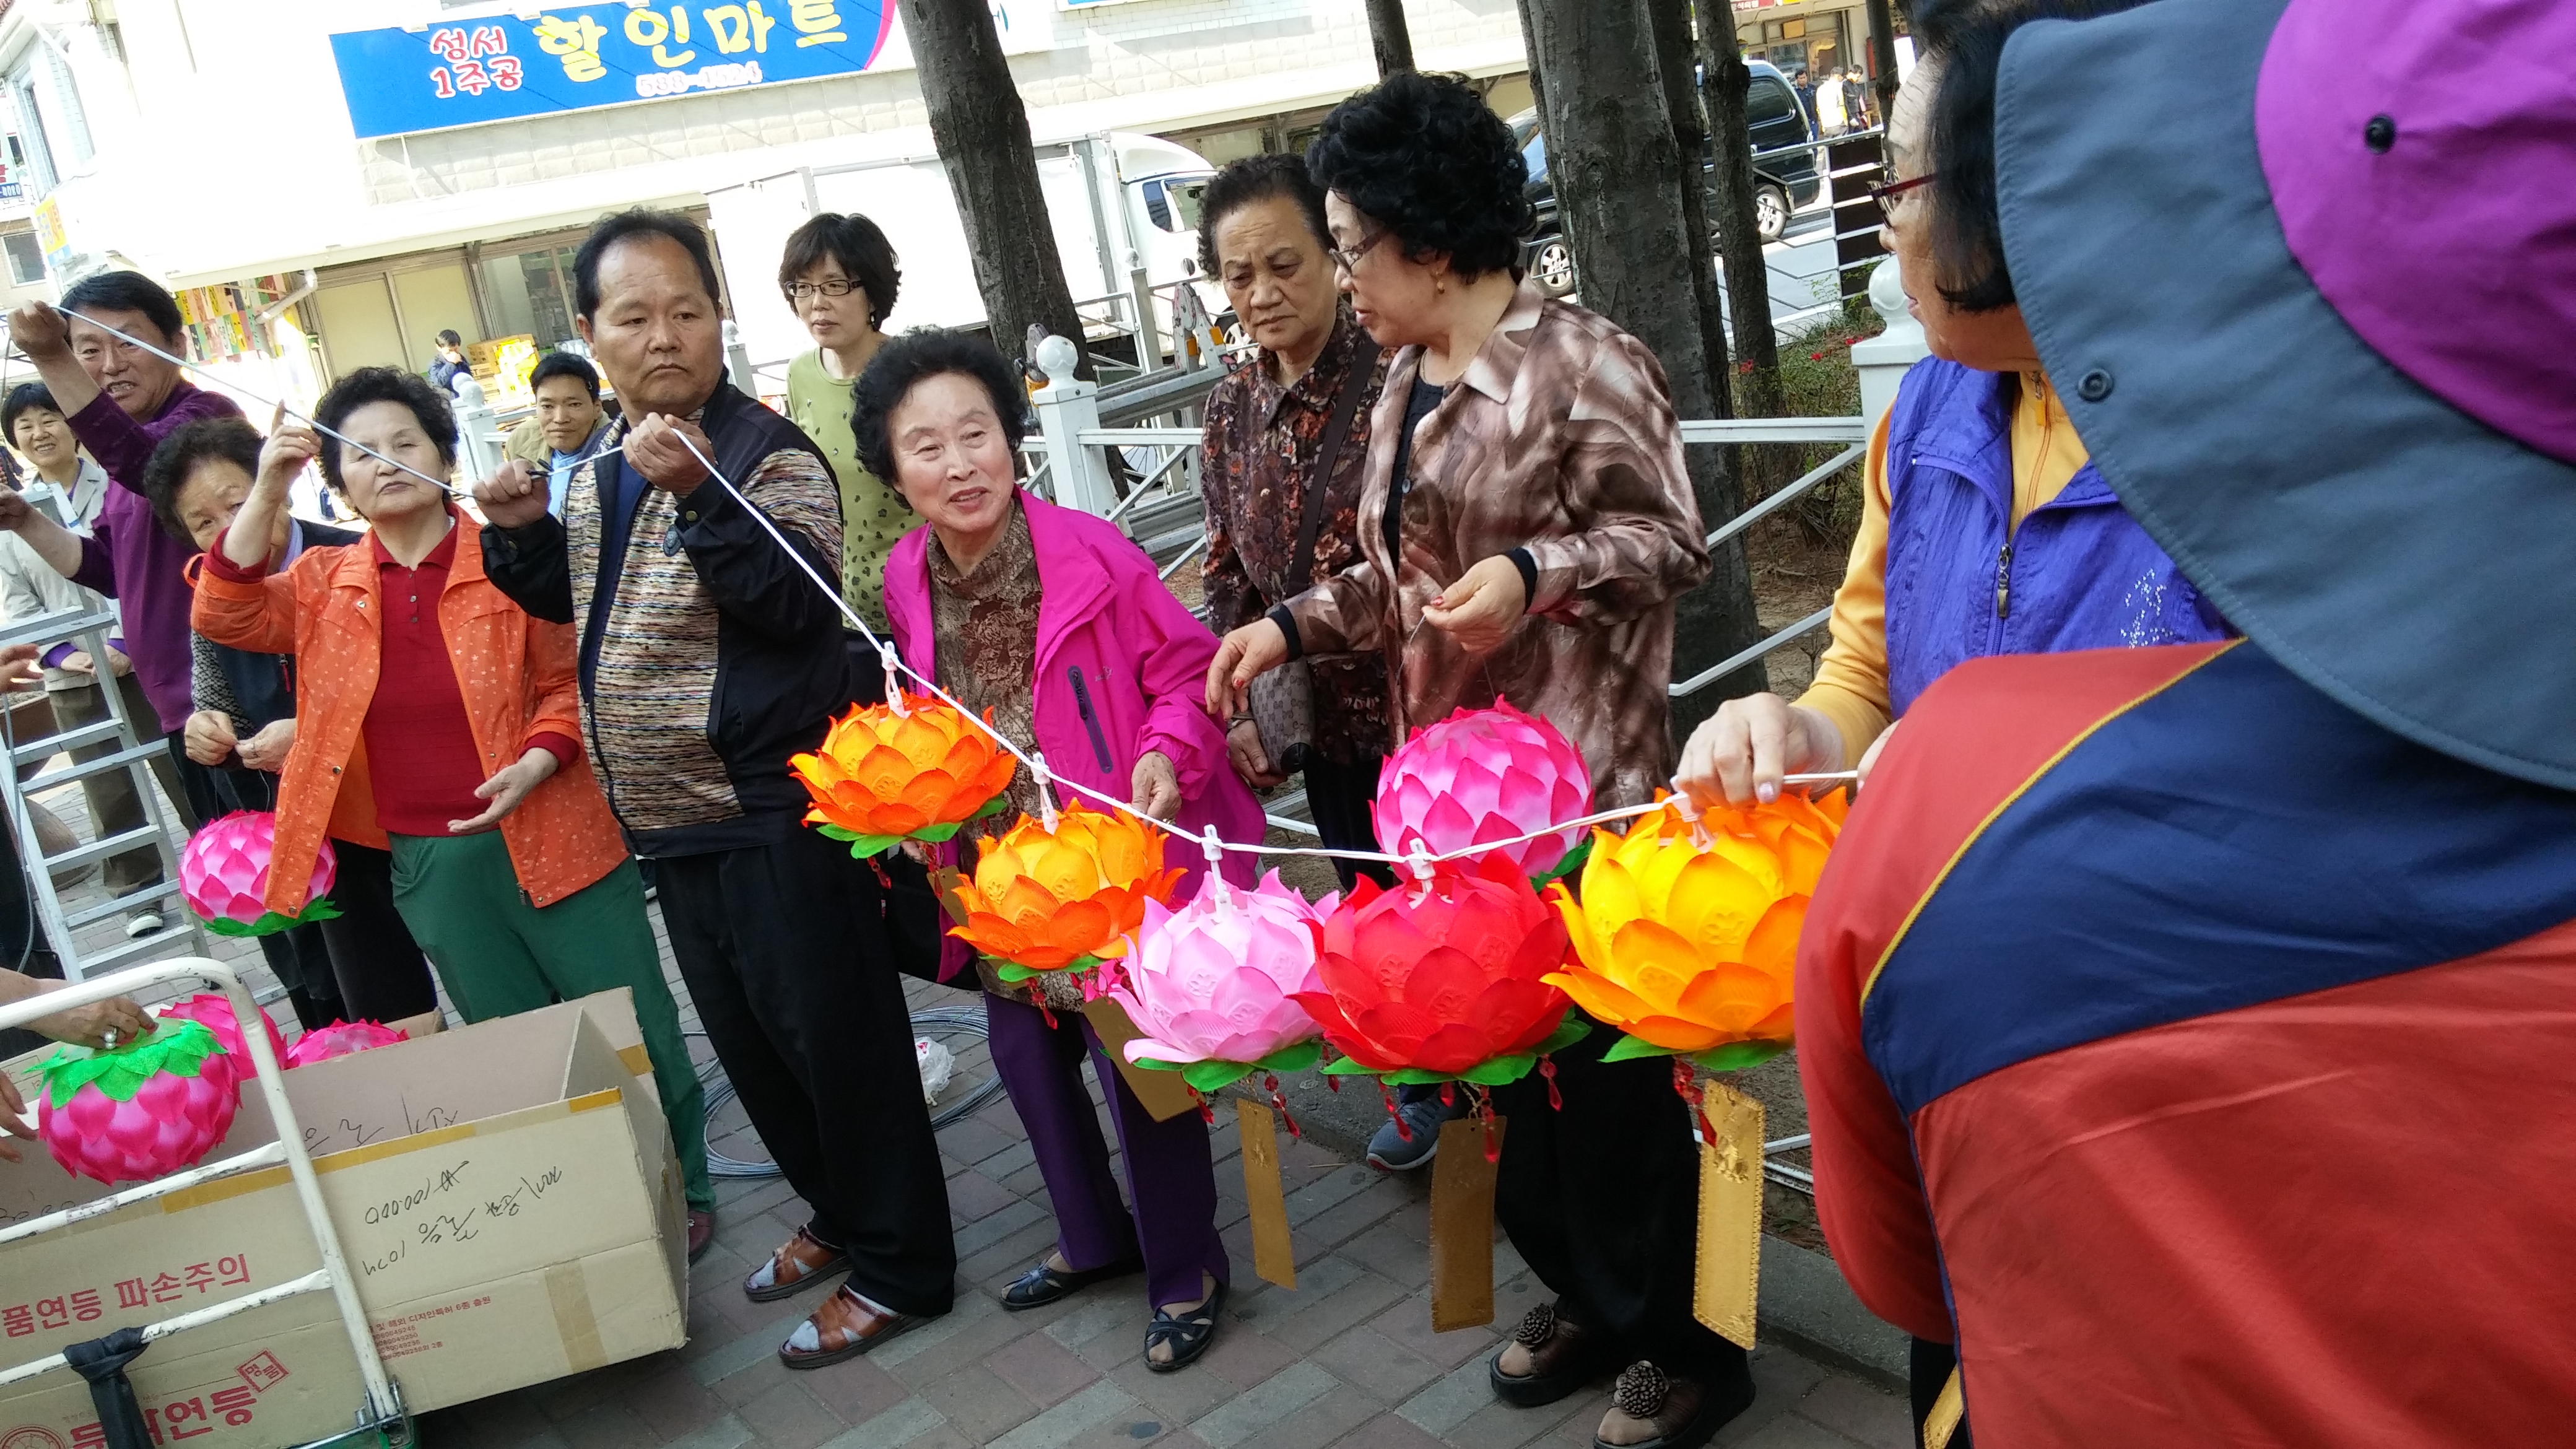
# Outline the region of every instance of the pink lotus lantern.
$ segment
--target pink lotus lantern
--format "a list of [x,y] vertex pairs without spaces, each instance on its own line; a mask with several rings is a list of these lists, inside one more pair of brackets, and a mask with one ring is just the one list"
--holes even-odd
[[216,933],[229,936],[259,936],[340,914],[326,899],[335,879],[336,859],[328,839],[322,842],[313,866],[305,909],[292,916],[267,910],[265,903],[276,818],[270,812],[238,811],[209,822],[191,837],[181,855],[179,876],[182,892],[192,910]]
[[151,1179],[195,1165],[224,1137],[237,1113],[240,1094],[224,1047],[204,1023],[165,1019],[149,1037],[109,1052],[64,1047],[40,1067],[44,1086],[39,1098],[39,1136],[64,1170],[109,1184]]
[[1312,905],[1272,873],[1251,890],[1231,887],[1211,868],[1194,899],[1177,912],[1149,899],[1123,968],[1125,980],[1105,993],[1122,1007],[1142,1035],[1124,1045],[1130,1063],[1181,1072],[1192,1087],[1209,1094],[1255,1072],[1299,1071],[1316,1064],[1321,1030],[1289,993],[1310,988],[1323,918],[1336,907],[1338,895]]
[[[1436,856],[1491,841],[1507,840],[1590,813],[1590,772],[1577,749],[1551,724],[1500,702],[1490,709],[1459,712],[1414,734],[1385,764],[1372,815],[1383,849],[1402,856],[1419,847]],[[1523,875],[1544,881],[1580,862],[1567,859],[1585,840],[1581,829],[1566,829],[1487,853],[1509,860]],[[1459,860],[1460,870],[1472,870],[1485,855]]]
[[304,1033],[283,1055],[283,1066],[295,1068],[407,1040],[407,1032],[372,1021],[351,1022],[339,1021]]
[[[255,1071],[229,998],[219,993],[199,993],[159,1008],[156,1014],[165,1021],[176,1020],[193,1021],[208,1027],[227,1056],[210,1069],[228,1073],[240,1083],[253,1080]],[[256,1008],[272,1051],[283,1067],[288,1064],[288,1048],[277,1027],[264,1008]]]

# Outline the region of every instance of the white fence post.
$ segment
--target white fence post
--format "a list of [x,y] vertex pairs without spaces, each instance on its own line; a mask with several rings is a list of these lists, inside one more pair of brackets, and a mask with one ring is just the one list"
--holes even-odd
[[1887,325],[1881,335],[1854,345],[1849,352],[1859,376],[1862,412],[1873,430],[1892,404],[1901,378],[1914,364],[1929,355],[1921,324],[1908,312],[1894,257],[1889,257],[1874,268],[1869,285],[1869,301]]
[[1080,434],[1101,427],[1097,385],[1074,376],[1077,355],[1070,340],[1051,336],[1037,346],[1036,364],[1050,375],[1051,382],[1031,395],[1047,450],[1056,503],[1105,517],[1119,500],[1096,449],[1080,443]]

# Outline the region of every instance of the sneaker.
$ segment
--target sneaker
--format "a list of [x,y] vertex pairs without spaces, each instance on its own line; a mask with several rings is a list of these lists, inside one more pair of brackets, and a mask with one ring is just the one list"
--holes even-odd
[[166,924],[165,919],[158,910],[146,908],[129,915],[126,922],[126,933],[129,939],[135,939],[163,930]]
[[1417,1100],[1399,1102],[1395,1116],[1378,1127],[1368,1144],[1367,1161],[1383,1171],[1408,1171],[1427,1165],[1437,1153],[1439,1128],[1455,1114],[1435,1093]]

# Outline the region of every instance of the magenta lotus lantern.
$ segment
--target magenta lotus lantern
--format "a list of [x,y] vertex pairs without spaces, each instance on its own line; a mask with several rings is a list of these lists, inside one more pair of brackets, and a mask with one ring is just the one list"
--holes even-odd
[[209,929],[226,936],[262,936],[303,923],[335,917],[339,912],[326,900],[336,875],[336,859],[329,840],[322,841],[309,880],[306,906],[294,916],[271,911],[265,906],[276,820],[271,812],[237,811],[207,823],[190,838],[180,858],[179,879],[184,898]]
[[284,1053],[283,1065],[291,1069],[407,1040],[408,1032],[373,1021],[338,1021],[306,1032]]
[[240,1096],[228,1052],[204,1023],[185,1019],[164,1019],[150,1036],[111,1050],[62,1047],[40,1067],[39,1136],[65,1171],[112,1185],[156,1178],[194,1165],[225,1137],[237,1112]]
[[1124,980],[1105,993],[1123,1008],[1141,1035],[1125,1044],[1125,1056],[1135,1065],[1178,1070],[1201,1093],[1212,1093],[1252,1073],[1303,1070],[1318,1060],[1320,1029],[1290,993],[1311,988],[1322,921],[1338,904],[1338,895],[1312,905],[1271,872],[1252,890],[1227,885],[1213,868],[1203,875],[1198,894],[1178,911],[1150,899],[1122,969]]
[[[1590,773],[1579,751],[1550,723],[1500,702],[1489,709],[1464,710],[1417,732],[1386,761],[1372,815],[1383,850],[1409,856],[1417,846],[1435,857],[1488,842],[1503,841],[1586,816],[1591,806]],[[1568,828],[1458,861],[1460,871],[1472,871],[1489,854],[1506,858],[1526,877],[1543,880],[1561,874],[1585,836],[1581,829]]]

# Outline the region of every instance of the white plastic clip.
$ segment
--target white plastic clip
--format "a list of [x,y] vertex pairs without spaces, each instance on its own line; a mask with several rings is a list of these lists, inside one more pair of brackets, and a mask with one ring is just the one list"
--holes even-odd
[[1416,886],[1427,890],[1433,878],[1433,863],[1424,841],[1418,835],[1413,841],[1407,856],[1407,866],[1413,877]]
[[1223,875],[1224,861],[1224,849],[1214,824],[1204,827],[1201,842],[1205,856],[1208,883],[1206,888],[1215,904],[1222,908],[1231,905],[1230,891]]
[[1030,765],[1041,808],[1042,828],[1051,835],[1057,830],[1058,820],[1057,810],[1052,790],[1052,778],[1042,751],[1031,751]]
[[897,718],[908,717],[910,711],[904,701],[900,675],[900,668],[894,645],[889,641],[879,641],[879,652],[884,673],[886,703]]
[[1704,851],[1712,847],[1714,840],[1696,803],[1675,781],[1668,802],[1679,817],[1690,825],[1695,847]]

